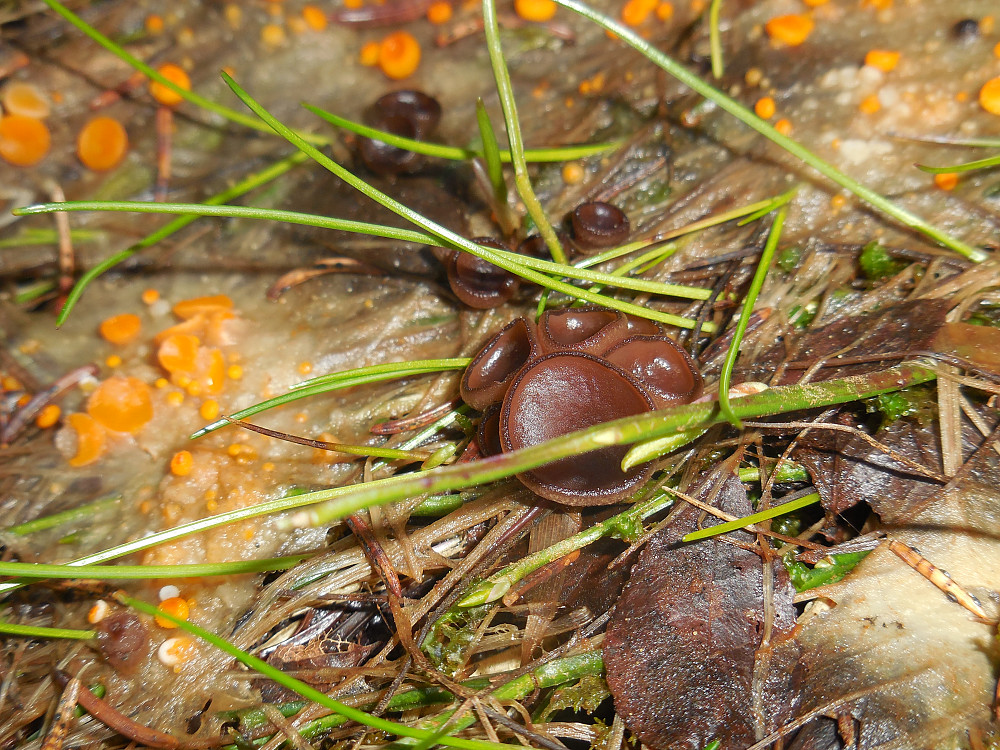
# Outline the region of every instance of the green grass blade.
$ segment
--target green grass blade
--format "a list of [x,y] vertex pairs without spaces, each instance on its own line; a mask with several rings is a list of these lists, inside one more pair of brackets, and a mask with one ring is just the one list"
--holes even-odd
[[710,51],[712,74],[715,79],[720,79],[724,73],[724,64],[721,40],[720,27],[720,16],[722,0],[711,0],[709,11],[709,21]]
[[162,578],[181,578],[232,575],[289,569],[309,556],[296,555],[287,557],[220,563],[173,565],[127,565],[117,566],[95,565],[81,566],[15,562],[0,562],[0,576],[14,576],[27,579],[54,579],[143,580]]
[[718,398],[721,412],[734,427],[740,428],[742,425],[734,413],[730,401],[729,392],[732,374],[747,327],[756,301],[770,268],[781,234],[785,217],[787,213],[787,205],[779,208],[747,293],[744,299],[742,309],[724,362],[720,373]]
[[[162,75],[156,70],[127,51],[84,21],[57,0],[42,0],[47,6],[103,48],[149,78],[163,85],[190,103],[234,123],[262,132],[269,132],[268,128],[254,118],[208,99],[196,93],[182,88]],[[323,145],[330,143],[330,139],[313,134],[301,133],[302,137],[314,144]]]
[[[380,130],[345,118],[308,103],[303,103],[303,107],[334,126],[342,128],[359,135],[426,156],[456,161],[465,161],[483,155],[476,150],[417,140]],[[621,146],[623,141],[613,141],[595,144],[583,144],[535,149],[524,149],[525,160],[530,163],[544,163],[568,161],[587,157],[613,150]],[[502,162],[510,163],[510,152],[501,150],[499,155]]]
[[585,17],[616,35],[666,72],[697,93],[713,102],[718,106],[822,174],[829,179],[902,224],[929,237],[944,246],[975,262],[981,262],[989,256],[982,250],[973,247],[954,237],[853,179],[788,136],[783,135],[740,103],[701,79],[631,30],[576,0],[554,0],[559,4]]
[[[186,217],[199,216],[271,220],[320,228],[353,232],[403,241],[438,246],[448,246],[442,240],[428,233],[368,223],[284,210],[239,206],[150,202],[146,201],[75,201],[71,202],[37,204],[14,209],[15,215],[35,215],[63,211],[72,212],[97,211],[180,214]],[[566,265],[505,251],[488,248],[494,253],[511,263],[559,277],[567,277],[612,287],[660,295],[699,300],[707,299],[711,292],[706,288],[660,282],[646,279],[620,276],[618,270],[610,274],[588,270],[580,266]],[[670,323],[681,326],[689,326],[687,319],[674,316]]]
[[99,513],[120,503],[121,497],[116,495],[99,499],[81,506],[52,514],[27,522],[8,527],[4,531],[15,535],[22,536],[49,529],[70,521],[83,518]]
[[958,173],[1000,166],[1000,155],[986,158],[951,166],[939,167],[935,167],[919,164],[914,165],[923,172],[934,174],[947,173]]
[[820,501],[819,493],[811,493],[797,499],[742,518],[697,530],[684,536],[681,542],[692,542],[737,530],[768,520],[816,503]]
[[507,199],[507,188],[502,169],[499,145],[487,111],[482,99],[477,99],[476,108],[477,121],[483,146],[483,156],[495,199],[502,205],[506,205]]
[[554,261],[565,264],[567,259],[561,244],[531,185],[524,153],[524,147],[513,89],[500,41],[494,0],[483,0],[482,5],[486,42],[503,113],[508,137],[509,151],[514,169],[516,189],[528,213],[549,249]]
[[[626,313],[680,327],[693,328],[696,323],[689,319],[657,311],[578,288],[534,271],[523,262],[524,256],[516,256],[518,261],[510,260],[511,254],[477,245],[423,216],[373,187],[302,139],[298,135],[275,118],[246,92],[227,74],[223,72],[223,78],[241,100],[273,129],[319,164],[339,177],[364,195],[437,237],[447,246],[460,251],[468,252],[533,283],[562,293],[573,298],[581,299]],[[705,323],[701,329],[709,332],[714,329]]]
[[81,640],[89,640],[96,637],[96,632],[91,630],[81,630],[21,625],[0,621],[0,634],[33,638],[47,638]]
[[[470,361],[469,357],[438,360],[423,360],[390,365],[380,365],[341,372],[330,375],[318,377],[292,387],[289,392],[253,405],[229,415],[229,420],[241,420],[272,408],[304,398],[345,388],[403,377],[454,370],[465,369]],[[196,439],[232,423],[226,419],[219,419],[191,434],[190,439]]]
[[[220,637],[190,622],[176,617],[147,603],[119,593],[116,598],[123,604],[151,616],[163,618],[172,622],[180,629],[205,641],[233,657],[249,668],[308,699],[348,719],[392,735],[422,740],[431,735],[429,731],[412,727],[375,716],[335,700],[309,685],[285,673],[264,661],[242,650]],[[443,745],[461,750],[508,750],[514,746],[488,741],[443,737],[438,741]]]
[[[106,259],[83,274],[70,291],[56,322],[57,327],[62,326],[88,286],[105,272],[130,258],[138,252],[159,242],[187,226],[198,218],[195,214],[181,217],[169,222],[126,249]],[[296,153],[269,166],[245,178],[233,186],[206,199],[206,205],[219,205],[227,202],[271,181],[306,161],[307,157],[303,154]]]

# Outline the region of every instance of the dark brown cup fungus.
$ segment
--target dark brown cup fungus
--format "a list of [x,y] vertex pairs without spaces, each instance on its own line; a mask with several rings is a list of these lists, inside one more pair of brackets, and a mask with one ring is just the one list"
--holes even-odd
[[582,254],[590,254],[622,244],[628,239],[630,232],[630,223],[626,214],[620,209],[608,203],[595,201],[581,204],[572,213],[570,219],[575,244]]
[[[517,249],[518,254],[545,260],[552,260],[552,255],[544,239],[539,235],[535,234],[528,237],[520,243]],[[572,254],[570,238],[562,232],[558,232],[556,236],[567,256]]]
[[[477,436],[481,456],[525,448],[603,422],[693,400],[701,392],[702,378],[691,358],[655,323],[597,306],[548,311],[536,326],[524,318],[513,321],[486,343],[467,368],[461,383],[461,396],[470,405],[484,411]],[[622,471],[621,462],[629,446],[611,446],[566,459],[517,475],[523,484],[543,498],[569,505],[580,506],[611,504],[625,499],[650,477],[652,469],[649,464]]]
[[[435,99],[418,91],[405,90],[383,95],[366,111],[365,120],[371,127],[404,137],[419,140],[426,138],[435,128],[441,117],[441,106]],[[424,158],[415,152],[389,145],[376,139],[360,138],[358,142],[359,151],[363,162],[374,173],[385,176],[391,176],[414,173],[423,166]]]
[[[460,301],[473,308],[484,309],[495,307],[509,300],[517,290],[518,280],[516,276],[482,259],[467,253],[456,253],[446,263],[446,269],[449,285]],[[505,246],[493,239],[480,237],[472,239],[474,243],[502,250],[508,250]]]
[[460,392],[464,401],[475,409],[484,410],[494,404],[500,403],[517,373],[538,352],[534,329],[524,318],[518,318],[506,326],[489,341],[472,360],[461,381]]
[[628,321],[622,313],[610,309],[592,306],[549,311],[544,314],[539,322],[539,343],[543,351],[548,352],[567,350],[601,354],[624,339],[628,334]]
[[603,355],[605,360],[619,367],[643,384],[656,403],[657,408],[664,408],[671,405],[690,402],[700,394],[703,380],[688,354],[667,336],[635,336],[627,339]]
[[[634,380],[621,369],[589,354],[567,352],[546,355],[532,362],[520,371],[504,398],[500,423],[501,444],[504,451],[512,451],[531,446],[600,423],[646,412],[655,407],[653,401]],[[629,446],[611,446],[577,456],[563,459],[518,475],[521,482],[541,497],[567,504],[580,506],[609,504],[624,499],[649,478],[652,469],[649,465],[637,466],[623,473],[620,464]]]

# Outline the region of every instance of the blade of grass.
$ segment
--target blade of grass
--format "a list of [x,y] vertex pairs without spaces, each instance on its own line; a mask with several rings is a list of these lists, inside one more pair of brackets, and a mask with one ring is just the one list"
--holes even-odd
[[740,529],[746,528],[763,521],[769,520],[819,502],[820,498],[819,493],[811,493],[797,499],[742,518],[697,530],[682,537],[681,542],[693,542]]
[[1000,166],[1000,155],[995,156],[951,166],[939,167],[935,167],[919,164],[914,165],[921,171],[932,174],[949,173],[957,173],[982,169]]
[[507,205],[507,188],[503,173],[498,142],[487,111],[481,98],[476,101],[476,113],[477,121],[483,146],[483,155],[495,199],[502,205]]
[[729,392],[732,374],[739,352],[755,303],[769,271],[781,235],[785,217],[787,213],[787,206],[782,206],[777,212],[750,286],[744,299],[742,308],[727,355],[720,372],[718,397],[720,410],[729,422],[738,429],[742,426],[739,419],[735,415],[731,406]]
[[[450,245],[439,238],[428,233],[362,222],[283,210],[241,206],[170,203],[144,201],[74,201],[58,203],[43,203],[14,209],[13,214],[21,216],[44,214],[62,211],[71,212],[98,211],[177,214],[185,216],[200,216],[270,220],[334,230],[347,231],[408,242],[419,243],[441,247]],[[509,262],[554,276],[571,278],[612,287],[660,295],[699,300],[707,299],[711,293],[709,289],[622,276],[617,271],[609,274],[572,265],[567,265],[506,251],[474,245],[484,252],[488,251]],[[689,325],[684,318],[673,316],[679,326]]]
[[724,73],[724,65],[720,29],[720,16],[722,0],[712,0],[709,9],[709,21],[710,51],[712,74],[715,79],[720,79]]
[[[426,156],[456,161],[464,161],[484,155],[475,150],[416,140],[377,129],[345,118],[307,103],[302,103],[303,107],[334,126],[342,128],[359,135]],[[591,156],[616,149],[621,145],[621,140],[595,144],[583,144],[537,149],[524,149],[525,160],[530,163],[540,163],[570,161]],[[499,155],[501,162],[510,163],[511,159],[509,151],[500,150]]]
[[[184,89],[162,75],[156,70],[127,51],[80,18],[57,0],[42,0],[47,6],[103,48],[149,78],[161,84],[192,104],[234,123],[262,132],[269,132],[268,128],[254,118],[208,99],[194,92]],[[301,137],[316,145],[325,145],[331,142],[329,138],[309,133],[300,133]]]
[[0,634],[12,636],[20,636],[32,638],[55,639],[89,640],[96,637],[96,632],[91,630],[83,630],[21,625],[0,621]]
[[435,360],[421,360],[397,364],[379,365],[341,372],[315,378],[293,386],[289,392],[250,406],[209,424],[192,433],[189,439],[196,439],[227,425],[232,420],[241,420],[267,410],[299,399],[340,389],[398,378],[424,374],[465,369],[471,360],[467,357]]
[[[83,274],[70,291],[56,321],[57,328],[63,325],[89,284],[107,271],[128,259],[138,252],[155,244],[184,228],[197,219],[196,215],[180,217],[167,223],[138,242],[108,258]],[[300,153],[296,153],[265,168],[249,176],[233,186],[206,199],[206,205],[217,205],[225,203],[271,181],[307,160],[306,156]]]
[[20,578],[41,579],[63,578],[67,579],[124,580],[139,580],[163,578],[182,578],[232,575],[289,569],[309,555],[296,555],[286,557],[221,563],[174,565],[129,565],[115,566],[93,565],[81,566],[15,562],[0,562],[0,576],[15,576]]
[[20,536],[26,535],[49,529],[67,522],[99,513],[121,502],[121,496],[116,495],[99,499],[81,506],[52,514],[27,522],[8,527],[2,531]]
[[[220,637],[190,622],[179,618],[145,602],[120,593],[115,596],[122,604],[154,617],[160,617],[172,622],[180,629],[203,640],[233,657],[249,668],[308,699],[351,720],[380,731],[393,735],[421,740],[432,734],[427,730],[411,727],[375,716],[335,700],[309,685],[291,676],[262,660],[242,650]],[[464,750],[507,750],[513,746],[489,741],[442,737],[439,744]]]
[[[0,241],[0,249],[19,248],[38,245],[53,245],[58,244],[59,238],[56,230],[31,229],[22,232],[18,235]],[[103,232],[76,229],[70,231],[70,240],[75,244],[82,244],[99,239]]]
[[528,213],[546,244],[554,261],[565,264],[567,259],[561,244],[531,185],[524,153],[524,147],[513,89],[500,41],[494,0],[482,0],[485,36],[491,64],[505,122],[511,159],[515,174],[515,187]]
[[927,236],[944,246],[975,262],[981,262],[989,256],[982,250],[971,246],[941,230],[920,217],[893,203],[883,196],[853,179],[788,136],[783,135],[740,103],[701,79],[631,30],[577,0],[554,0],[558,4],[587,18],[615,35],[679,81],[738,119],[829,179],[902,224]]
[[[314,160],[366,196],[437,237],[448,246],[460,251],[468,252],[533,283],[561,292],[573,298],[579,298],[626,313],[680,327],[694,328],[695,321],[678,316],[660,312],[581,289],[536,272],[526,266],[523,256],[517,256],[518,262],[510,260],[510,254],[503,254],[490,248],[477,245],[419,214],[368,184],[309,144],[275,118],[246,92],[224,71],[222,77],[241,100],[273,129]],[[709,332],[711,327],[707,323],[702,325],[702,330]]]

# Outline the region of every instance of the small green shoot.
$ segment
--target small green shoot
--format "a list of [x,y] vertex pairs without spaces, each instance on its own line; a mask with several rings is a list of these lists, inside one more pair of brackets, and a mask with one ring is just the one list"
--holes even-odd
[[732,374],[755,303],[769,271],[781,234],[788,207],[783,205],[778,210],[749,289],[744,299],[742,309],[720,374],[718,395],[720,411],[734,427],[741,428],[741,423],[733,412],[730,400],[729,392]]
[[810,568],[806,565],[794,560],[794,553],[789,553],[783,557],[783,562],[789,574],[790,579],[797,592],[803,592],[820,586],[837,582],[841,580],[849,573],[868,555],[870,550],[859,551],[832,555]]
[[566,264],[567,259],[561,244],[531,185],[524,153],[524,147],[512,84],[500,40],[494,0],[483,0],[482,5],[486,43],[505,121],[512,164],[514,168],[516,189],[528,213],[546,244],[555,262]]
[[902,224],[927,236],[944,246],[975,262],[981,262],[989,256],[982,250],[973,247],[954,237],[853,179],[791,138],[780,133],[736,100],[704,81],[628,28],[576,0],[555,0],[558,4],[587,18],[612,33],[676,79],[813,168],[829,179]]
[[23,536],[52,528],[77,519],[86,519],[120,504],[122,498],[116,495],[102,498],[78,507],[55,513],[27,522],[8,527],[3,531],[20,536]]
[[1000,166],[1000,155],[998,155],[956,165],[940,167],[936,167],[919,164],[914,165],[921,171],[932,174],[953,173],[958,173],[990,168]]
[[711,65],[713,77],[717,80],[723,76],[724,72],[724,64],[721,40],[720,23],[720,17],[722,0],[711,0],[709,8],[709,24]]
[[499,145],[487,111],[482,99],[477,99],[476,106],[476,113],[477,121],[483,146],[483,156],[495,199],[499,205],[507,205],[507,187],[504,179]]
[[798,499],[784,503],[750,515],[746,517],[704,528],[684,536],[681,541],[686,543],[700,540],[748,527],[761,522],[783,515],[819,502],[820,498],[819,493],[810,493]]

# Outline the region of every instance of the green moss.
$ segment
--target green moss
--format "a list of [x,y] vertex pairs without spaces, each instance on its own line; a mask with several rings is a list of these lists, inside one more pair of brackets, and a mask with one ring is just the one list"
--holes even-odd
[[776,263],[779,268],[786,273],[790,273],[798,266],[802,259],[803,255],[803,248],[796,246],[792,246],[782,250],[777,256]]
[[881,413],[883,418],[883,427],[899,419],[906,417],[916,418],[921,424],[927,424],[935,418],[936,412],[936,402],[933,390],[925,386],[914,386],[914,387],[880,395],[868,400],[866,406],[869,413]]
[[893,258],[888,249],[874,240],[867,244],[863,249],[859,257],[859,265],[862,275],[869,280],[876,280],[888,277],[900,272],[906,266],[905,262]]

